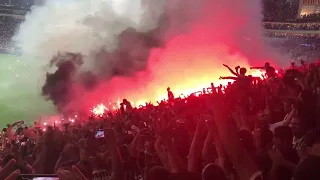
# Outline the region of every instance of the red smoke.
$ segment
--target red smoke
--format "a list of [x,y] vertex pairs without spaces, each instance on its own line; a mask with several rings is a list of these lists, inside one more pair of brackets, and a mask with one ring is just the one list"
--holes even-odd
[[[94,104],[102,102],[107,103],[112,102],[116,102],[125,98],[132,102],[132,104],[136,106],[150,101],[155,102],[162,99],[167,98],[166,88],[170,87],[174,94],[178,96],[182,93],[186,95],[199,91],[210,86],[211,81],[217,86],[220,84],[226,85],[228,80],[219,80],[219,76],[233,76],[222,64],[227,64],[231,67],[239,66],[246,67],[249,71],[249,64],[246,58],[240,54],[232,54],[235,49],[221,45],[217,45],[209,39],[202,36],[202,31],[193,31],[192,33],[175,37],[167,45],[165,49],[154,49],[150,57],[147,70],[139,73],[134,77],[126,78],[120,77],[114,78],[106,84],[102,81],[99,87],[92,93],[87,94],[83,100],[83,104],[87,104],[90,108]],[[247,73],[257,76],[261,76],[261,72],[254,70]],[[258,60],[254,65],[263,64],[264,60]]]
[[[265,62],[270,60],[267,49],[263,43],[261,23],[260,18],[259,3],[248,0],[239,2],[230,0],[215,2],[202,0],[206,2],[197,11],[193,11],[192,17],[187,17],[188,21],[184,24],[173,26],[166,34],[166,44],[164,48],[153,50],[148,61],[148,66],[146,70],[138,73],[133,77],[116,77],[107,82],[101,81],[96,91],[83,93],[78,87],[79,96],[83,97],[80,102],[72,103],[72,106],[79,105],[84,105],[86,109],[102,102],[107,103],[121,101],[125,98],[132,102],[133,107],[150,101],[155,102],[162,99],[167,98],[166,88],[169,86],[177,98],[181,93],[187,95],[205,88],[209,87],[212,81],[217,87],[220,83],[226,85],[228,81],[223,80],[219,80],[219,76],[233,76],[222,64],[227,64],[232,68],[236,66],[246,67],[250,75],[257,76],[261,76],[261,71],[249,71],[249,65],[262,66]],[[180,19],[183,15],[188,16],[188,14],[180,14]]]

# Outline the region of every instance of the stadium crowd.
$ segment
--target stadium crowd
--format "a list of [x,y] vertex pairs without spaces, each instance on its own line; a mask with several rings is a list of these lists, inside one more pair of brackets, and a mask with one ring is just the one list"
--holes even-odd
[[[8,125],[1,132],[0,171],[0,180],[13,180],[23,177],[57,176],[61,180],[199,180],[320,180],[320,132],[319,128],[320,106],[320,62],[306,62],[301,60],[298,65],[292,63],[288,69],[277,70],[268,63],[260,67],[251,67],[265,71],[264,78],[247,75],[246,69],[242,67],[231,68],[226,65],[232,75],[220,78],[234,80],[226,86],[212,86],[187,97],[177,97],[168,89],[168,100],[160,102],[156,105],[150,104],[136,108],[125,98],[117,110],[94,114],[90,117],[78,116],[71,120],[51,125],[37,122],[32,126],[26,126],[22,121]],[[275,4],[269,4],[265,13],[265,20],[271,21],[262,23],[266,29],[287,30],[319,30],[319,23],[282,23],[285,18],[273,12]],[[15,49],[11,39],[21,20],[10,16],[0,16],[0,51],[9,52]],[[314,42],[318,40],[318,34],[301,34],[266,32],[266,35],[273,37],[284,37],[295,40],[304,39]],[[311,45],[297,47],[292,54],[311,50],[318,51],[318,47]],[[290,9],[283,12],[288,15],[293,14]]]
[[135,109],[128,100],[124,99],[118,110],[105,112],[88,118],[80,117],[67,123],[52,126],[36,123],[31,127],[24,127],[22,122],[17,122],[3,129],[2,142],[0,179],[12,180],[21,174],[56,174],[60,180],[84,180],[88,179],[99,180],[109,179],[124,180],[213,180],[217,179],[230,180],[261,180],[265,179],[274,180],[320,180],[320,134],[319,128],[320,82],[320,62],[308,63],[301,60],[301,65],[297,66],[293,62],[289,69],[278,71],[268,63],[261,67],[252,67],[252,69],[261,69],[266,72],[264,78],[250,76],[246,74],[246,69],[242,67],[231,68],[224,65],[234,75],[220,78],[235,80],[226,87],[213,85],[189,96],[175,98],[173,94],[168,87],[168,100],[160,102],[156,105],[148,104]]
[[0,16],[0,52],[5,53],[7,53],[14,52],[16,48],[12,40],[12,38],[22,20],[18,18],[10,16]]
[[[320,27],[320,23],[313,21],[309,22],[300,20],[298,22],[295,18],[298,7],[297,1],[286,1],[282,0],[278,1],[269,0],[265,0],[263,3],[264,9],[263,13],[264,17],[263,27],[268,30],[318,30]],[[16,53],[19,51],[12,40],[13,36],[23,19],[22,17],[30,10],[22,7],[4,6],[0,6],[0,52],[7,53]],[[312,34],[302,34],[304,33],[296,34],[292,34],[285,32],[265,32],[266,36],[277,37],[306,37],[319,38],[318,33]]]
[[320,28],[320,23],[316,22],[304,23],[294,23],[276,22],[263,22],[264,28],[268,29],[285,30],[319,30]]
[[320,16],[320,14],[318,13],[314,14],[304,15],[303,18],[319,18]]

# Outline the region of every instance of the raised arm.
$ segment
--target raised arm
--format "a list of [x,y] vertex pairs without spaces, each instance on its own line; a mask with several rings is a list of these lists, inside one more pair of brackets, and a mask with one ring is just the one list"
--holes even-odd
[[104,131],[107,144],[108,144],[108,149],[110,154],[111,160],[111,173],[110,180],[123,180],[123,173],[124,175],[123,168],[122,159],[117,147],[116,140],[115,132],[111,129],[105,129]]
[[191,172],[201,172],[201,163],[200,165],[201,159],[201,153],[204,141],[202,139],[202,134],[204,130],[205,124],[205,118],[203,116],[198,120],[195,134],[192,141],[188,158],[188,171]]
[[250,67],[250,69],[265,69],[265,67]]
[[226,77],[221,77],[218,79],[228,79],[237,80],[237,77],[228,76]]
[[214,121],[214,119],[211,119],[212,122],[210,122],[210,130],[212,133],[213,139],[217,153],[217,158],[218,156],[217,163],[223,170],[227,169],[225,167],[227,156],[226,158],[226,153],[224,149],[223,145],[219,136],[217,126]]
[[[229,116],[229,110],[227,105],[226,100],[223,96],[219,96],[214,99],[212,103],[212,108],[214,113],[215,121],[218,126],[217,127],[220,139],[228,156],[230,159],[236,170],[240,180],[246,180],[250,179],[259,172],[258,169],[250,155],[246,152],[238,136],[238,130],[235,123]],[[253,179],[262,179],[260,177]]]
[[170,167],[170,171],[173,173],[182,172],[186,171],[187,167],[187,163],[186,163],[185,159],[182,158],[178,152],[174,140],[173,124],[175,121],[174,119],[170,120],[164,118],[163,120],[167,122],[168,123],[163,123],[163,127],[167,127],[165,129],[164,128],[160,134],[161,140],[167,151],[168,163]]
[[168,156],[165,152],[162,146],[163,146],[163,140],[161,136],[159,136],[156,141],[154,145],[155,146],[155,150],[163,166],[169,170],[170,170],[170,168],[168,160]]
[[131,129],[136,129],[136,133],[137,132],[135,136],[133,141],[132,142],[129,147],[131,156],[134,157],[135,157],[139,156],[139,152],[137,148],[139,139],[140,139],[140,130],[138,128],[135,127]]
[[213,129],[209,127],[209,129],[205,140],[204,143],[201,154],[202,159],[205,163],[206,164],[212,163],[214,161],[210,158],[212,157],[211,152],[212,154],[210,147],[213,142],[213,131],[210,129]]
[[239,74],[232,69],[227,65],[223,64],[227,69],[228,67],[228,69],[233,75],[238,76]]
[[297,110],[294,108],[292,108],[292,109],[288,115],[286,116],[285,116],[284,120],[276,123],[272,124],[269,125],[269,129],[272,131],[274,131],[276,127],[283,126],[289,126],[293,118],[296,114]]

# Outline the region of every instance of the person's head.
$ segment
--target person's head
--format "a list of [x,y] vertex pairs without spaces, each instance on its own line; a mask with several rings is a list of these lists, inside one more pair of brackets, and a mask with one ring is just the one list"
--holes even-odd
[[270,67],[270,63],[269,62],[265,62],[265,67]]
[[257,117],[260,122],[261,123],[265,123],[263,124],[269,123],[271,117],[271,113],[263,110],[259,110],[257,114]]
[[79,149],[76,145],[72,144],[68,144],[64,147],[63,151],[63,155],[70,160],[77,161],[79,160]]
[[148,171],[147,176],[147,180],[169,180],[170,173],[166,168],[159,166],[155,166],[153,167]]
[[255,120],[254,123],[255,123],[254,126],[254,131],[262,129],[269,129],[269,122],[266,120],[262,118],[260,117],[262,116],[256,117],[259,118]]
[[320,158],[320,129],[315,129],[306,133],[303,138],[303,145],[301,149],[302,152],[301,153],[305,156],[319,156]]
[[20,134],[23,130],[22,126],[21,128],[20,126],[16,131],[17,134]]
[[170,87],[168,87],[167,89],[168,93],[170,91]]
[[240,74],[241,75],[245,75],[247,71],[246,68],[240,68],[240,72],[239,70]]
[[240,139],[240,140],[243,144],[244,147],[248,153],[252,155],[255,154],[255,150],[254,141],[252,134],[251,135],[250,131],[246,130],[243,129],[238,132]]
[[221,167],[215,164],[209,164],[203,169],[202,174],[202,179],[205,180],[227,180],[227,179],[226,175]]
[[293,180],[319,180],[320,178],[319,168],[320,166],[320,157],[312,156],[310,156],[308,157],[298,164],[293,175]]
[[272,146],[273,134],[269,129],[269,128],[264,127],[262,128],[256,128],[253,133],[253,135],[255,146],[256,148],[261,150],[262,149],[268,149]]
[[284,150],[292,148],[292,138],[293,140],[292,132],[290,127],[282,126],[278,126],[280,127],[276,127],[274,131],[274,135],[273,142],[276,149],[280,150]]
[[202,176],[201,178],[201,174],[195,173],[193,173],[185,171],[184,172],[182,171],[183,172],[173,173],[171,174],[169,178],[171,180],[201,180]]

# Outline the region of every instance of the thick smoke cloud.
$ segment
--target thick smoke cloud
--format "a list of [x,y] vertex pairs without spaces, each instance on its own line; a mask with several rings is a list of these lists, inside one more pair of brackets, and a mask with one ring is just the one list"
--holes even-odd
[[64,114],[72,113],[77,110],[82,107],[75,108],[76,107],[68,108],[69,103],[77,100],[77,96],[73,95],[76,85],[80,85],[86,93],[87,92],[92,91],[98,84],[100,79],[106,82],[114,77],[130,76],[134,76],[136,72],[143,71],[146,67],[149,55],[152,48],[161,47],[161,40],[156,38],[158,31],[157,29],[143,33],[137,31],[133,29],[127,29],[119,35],[119,47],[111,52],[103,51],[97,53],[97,57],[92,61],[96,61],[95,68],[96,75],[89,71],[78,71],[84,62],[82,53],[59,53],[51,59],[50,67],[56,66],[57,70],[53,73],[47,73],[45,83],[42,89],[42,94],[52,101],[59,111]]
[[[245,66],[262,64],[266,60],[271,61],[275,57],[271,50],[263,42],[261,22],[261,5],[259,0],[245,0],[241,1],[227,0],[167,0],[143,0],[76,0],[60,1],[52,0],[41,6],[35,6],[22,25],[15,39],[27,57],[36,57],[41,60],[33,62],[40,67],[48,65],[56,55],[60,52],[59,62],[72,65],[63,65],[55,63],[50,65],[59,69],[52,74],[48,74],[43,90],[44,94],[54,101],[60,111],[78,106],[82,108],[87,108],[100,101],[115,101],[120,98],[126,97],[130,100],[138,101],[145,100],[157,100],[163,96],[166,87],[171,86],[174,92],[181,92],[185,89],[192,91],[203,87],[223,74],[228,72],[220,67],[222,63]],[[66,53],[78,53],[83,63],[75,65],[71,59],[67,58]],[[73,70],[64,71],[64,66],[67,66]],[[68,89],[68,92],[56,90],[57,89]],[[43,71],[39,71],[40,76]]]
[[66,113],[65,108],[72,99],[71,98],[73,80],[77,70],[77,66],[79,66],[83,63],[81,59],[81,55],[77,54],[67,53],[68,54],[61,55],[59,54],[52,59],[51,64],[51,65],[55,65],[58,68],[53,74],[47,73],[46,77],[46,81],[43,87],[42,88],[42,92],[44,96],[51,100],[58,109],[57,110],[63,113]]

